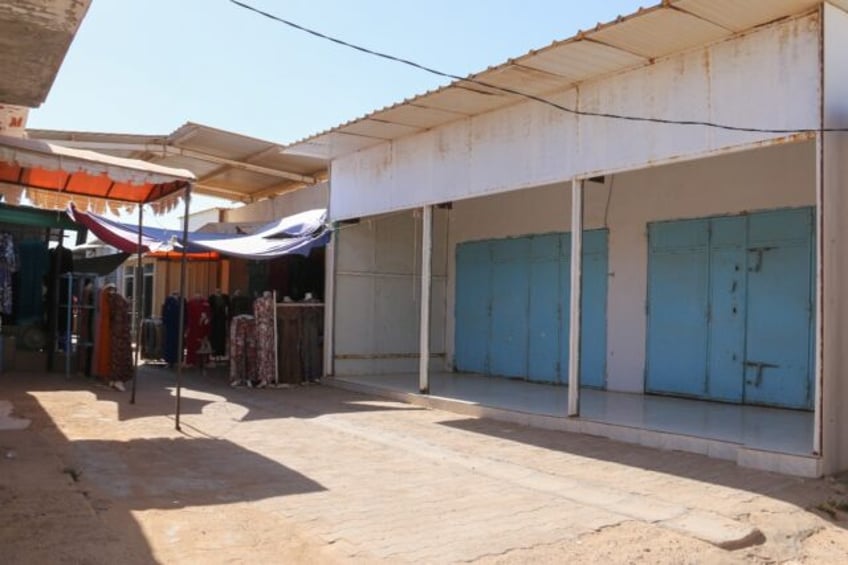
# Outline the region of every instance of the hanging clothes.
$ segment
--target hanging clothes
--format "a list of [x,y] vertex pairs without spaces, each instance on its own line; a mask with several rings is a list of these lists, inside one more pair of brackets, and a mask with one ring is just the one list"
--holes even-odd
[[256,326],[257,371],[258,385],[263,386],[276,381],[276,344],[274,323],[275,313],[275,305],[273,295],[267,291],[254,301],[254,314]]
[[162,320],[158,319],[146,319],[142,321],[141,340],[141,357],[146,360],[157,361],[163,359],[164,331]]
[[132,357],[130,302],[119,293],[112,291],[107,294],[109,307],[111,339],[110,352],[110,381],[126,382],[132,379],[134,369]]
[[44,320],[44,289],[45,275],[49,269],[48,249],[47,244],[42,238],[22,240],[17,244],[19,269],[15,277],[14,289],[15,303],[14,308],[15,321],[16,325],[42,324]]
[[188,320],[186,332],[186,363],[190,365],[198,365],[198,353],[204,341],[208,339],[211,321],[211,311],[209,301],[201,296],[197,296],[188,301],[187,308]]
[[78,363],[78,370],[87,376],[91,376],[92,364],[92,356],[94,336],[94,304],[95,294],[92,281],[86,281],[81,292],[80,299],[78,319],[78,327],[77,331],[78,335],[78,353],[77,357]]
[[73,253],[63,246],[61,242],[59,246],[49,251],[49,261],[47,278],[47,301],[45,306],[49,328],[55,328],[60,345],[66,343],[63,337],[67,330],[68,317],[67,306],[70,302],[71,297],[68,291],[68,279],[62,279],[61,275],[74,271]]
[[210,342],[213,356],[222,357],[226,355],[227,328],[229,315],[229,297],[218,289],[215,293],[209,296],[209,301],[211,312]]
[[10,316],[13,312],[13,273],[18,269],[18,264],[13,236],[8,233],[0,233],[0,313]]
[[230,317],[233,317],[241,315],[253,315],[251,301],[249,297],[241,294],[237,289],[230,299],[230,306],[229,313]]
[[164,329],[164,333],[163,358],[168,365],[173,365],[178,362],[180,355],[178,355],[180,329],[180,309],[184,307],[184,302],[177,293],[174,293],[167,297],[162,307],[162,318]]
[[93,369],[94,375],[108,382],[112,380],[109,375],[111,368],[111,321],[112,317],[110,311],[111,306],[108,295],[110,290],[114,286],[108,285],[100,291],[98,298],[99,306],[99,315],[96,332],[94,358],[94,365]]
[[232,319],[230,327],[230,341],[229,345],[230,355],[230,385],[235,386],[243,384],[252,384],[256,379],[257,369],[256,358],[255,319],[248,315],[239,315]]

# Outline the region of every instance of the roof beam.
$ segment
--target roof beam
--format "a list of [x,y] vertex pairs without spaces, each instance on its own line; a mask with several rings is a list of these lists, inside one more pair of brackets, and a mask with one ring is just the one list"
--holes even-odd
[[234,168],[311,185],[317,183],[314,177],[229,159],[193,150],[172,146],[167,144],[149,143],[130,143],[70,140],[52,140],[42,139],[48,141],[69,147],[99,151],[143,151],[164,157],[173,156],[179,156],[224,165]]
[[313,177],[252,164],[240,161],[223,158],[193,150],[185,149],[168,145],[163,146],[166,155],[171,155],[187,157],[228,166],[247,171],[286,179],[307,184],[315,184],[316,182]]
[[249,203],[255,199],[253,195],[225,188],[202,182],[198,182],[193,185],[193,191],[197,193],[212,196],[223,198],[230,200]]

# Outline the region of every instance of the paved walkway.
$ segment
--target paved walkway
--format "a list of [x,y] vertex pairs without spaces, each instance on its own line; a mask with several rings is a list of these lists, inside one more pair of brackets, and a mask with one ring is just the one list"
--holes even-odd
[[[653,450],[592,437],[533,429],[424,409],[324,386],[268,390],[230,389],[218,375],[187,374],[182,404],[182,434],[174,429],[173,373],[153,367],[142,372],[136,405],[126,403],[130,395],[96,386],[92,381],[49,375],[2,375],[0,395],[15,407],[11,417],[31,419],[29,429],[0,431],[0,524],[0,542],[15,563],[62,555],[73,563],[82,530],[97,535],[99,561],[182,563],[207,562],[413,562],[418,563],[495,562],[727,562],[789,560],[840,562],[848,553],[848,537],[841,524],[845,486],[834,480],[812,481],[743,469],[732,463],[689,454]],[[55,517],[30,515],[12,494],[17,489],[33,499],[45,498]],[[45,528],[58,520],[89,520],[77,529]],[[42,460],[37,481],[22,466]],[[26,520],[41,528],[28,547]],[[18,539],[6,527],[17,526]],[[74,509],[68,517],[58,509]]]

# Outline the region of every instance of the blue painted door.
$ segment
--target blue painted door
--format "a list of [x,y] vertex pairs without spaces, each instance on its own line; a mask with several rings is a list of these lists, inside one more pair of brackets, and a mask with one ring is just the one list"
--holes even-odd
[[649,226],[649,267],[647,379],[645,388],[652,392],[701,396],[707,392],[706,359],[707,361],[708,267],[709,221],[695,221],[655,223]]
[[488,360],[491,292],[491,252],[489,242],[468,242],[457,246],[456,277],[456,313],[455,362],[457,370],[465,372],[486,373],[488,369]]
[[811,339],[813,304],[812,283],[811,279],[813,218],[810,209],[777,212],[752,216],[749,222],[748,271],[748,297],[747,353],[745,365],[745,402],[808,409],[812,406],[812,375],[809,343]]
[[812,386],[813,238],[813,210],[808,208],[729,217],[650,224],[648,348],[646,371],[646,389],[651,392],[678,394],[725,401],[808,409],[811,405]]
[[528,354],[529,302],[529,266],[530,238],[517,238],[496,241],[492,242],[491,301],[491,325],[490,330],[491,342],[489,352],[489,374],[511,377],[525,377],[527,373]]
[[743,370],[745,355],[746,309],[746,232],[747,222],[744,216],[711,219],[709,268],[710,272],[708,344],[707,388],[705,396],[713,399],[739,403],[743,401]]
[[562,311],[563,305],[560,295],[560,253],[562,238],[558,233],[533,237],[531,243],[530,272],[529,351],[528,378],[533,381],[546,382],[557,382],[561,371],[559,353],[562,341]]
[[[606,317],[608,262],[608,232],[604,230],[592,230],[583,233],[583,283],[581,305],[581,330],[580,381],[581,385],[593,388],[604,388],[606,379]],[[562,332],[562,345],[560,351],[560,382],[567,383],[570,354],[570,290],[571,234],[562,234],[562,260],[560,264],[561,300],[563,305]]]
[[[583,278],[582,290],[580,380],[581,385],[594,388],[604,388],[606,383],[606,362],[607,340],[606,341],[608,262],[608,232],[604,230],[592,230],[584,233]],[[567,242],[570,249],[570,236],[566,235]]]
[[[570,265],[570,236],[566,234],[548,234],[517,238],[465,243],[458,245],[457,254],[455,365],[458,371],[524,378],[541,382],[566,382],[567,378],[569,337]],[[584,276],[581,357],[581,385],[604,387],[606,367],[607,231],[597,230],[584,233]]]

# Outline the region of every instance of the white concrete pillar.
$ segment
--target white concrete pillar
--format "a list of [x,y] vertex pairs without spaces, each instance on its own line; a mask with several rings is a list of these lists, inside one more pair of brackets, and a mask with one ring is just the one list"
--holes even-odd
[[423,394],[429,394],[430,323],[431,293],[432,225],[432,206],[424,206],[422,210],[422,228],[421,281],[420,310],[420,337],[419,360],[419,391]]
[[582,258],[583,214],[583,180],[573,179],[572,184],[571,256],[571,263],[570,316],[569,323],[570,331],[568,387],[568,417],[579,417],[579,382],[581,331]]

